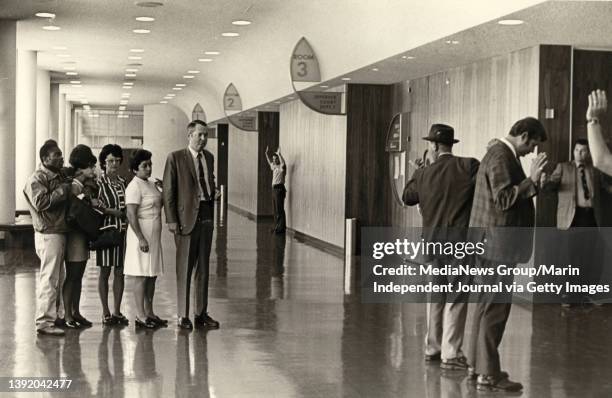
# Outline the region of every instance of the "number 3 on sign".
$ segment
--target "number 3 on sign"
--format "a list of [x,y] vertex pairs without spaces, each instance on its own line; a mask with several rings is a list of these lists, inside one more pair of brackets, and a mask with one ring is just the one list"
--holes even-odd
[[304,61],[300,62],[296,65],[299,67],[297,74],[300,78],[305,77],[308,73],[307,66],[306,62],[302,62]]

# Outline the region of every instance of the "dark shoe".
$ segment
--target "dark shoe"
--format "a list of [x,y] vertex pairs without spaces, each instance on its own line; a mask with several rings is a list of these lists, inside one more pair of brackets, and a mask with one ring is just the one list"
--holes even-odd
[[195,322],[196,326],[199,326],[211,328],[218,328],[220,327],[220,323],[209,316],[207,312],[205,314],[197,316],[195,316]]
[[83,316],[79,314],[73,316],[74,320],[79,323],[82,327],[90,327],[93,325],[92,322],[83,317]]
[[[474,383],[476,383],[479,375],[480,374],[476,373],[474,368],[470,366],[469,365],[467,369],[468,371],[468,381]],[[504,371],[500,371],[500,377],[506,378],[510,377],[508,373]]]
[[178,319],[177,326],[182,329],[189,330],[193,329],[193,325],[189,318],[183,317],[179,317]]
[[440,361],[441,359],[441,353],[438,353],[434,354],[430,354],[432,355],[426,354],[425,354],[424,358],[426,362]]
[[118,314],[113,314],[112,316],[117,324],[122,325],[127,325],[129,324],[129,320],[122,314],[120,313]]
[[467,364],[467,360],[465,357],[461,356],[461,357],[452,358],[448,359],[442,359],[442,361],[440,365],[441,369],[448,370],[467,370],[468,366]]
[[66,322],[64,318],[56,318],[54,322],[55,327],[60,327],[60,328],[65,326]]
[[148,317],[144,320],[146,321],[142,321],[138,318],[135,318],[135,328],[141,328],[152,329],[157,327],[156,323],[152,320],[153,319]]
[[65,332],[62,330],[54,326],[48,326],[48,327],[37,329],[37,334],[42,335],[56,336],[60,337],[61,336],[65,336]]
[[497,376],[485,375],[479,375],[477,381],[477,389],[481,391],[509,392],[516,392],[521,391],[523,387],[521,383],[515,382],[509,380],[508,376],[501,373]]
[[103,317],[102,324],[105,326],[113,326],[117,324],[117,322],[115,318],[112,315],[108,314],[110,315],[106,315]]
[[156,315],[154,316],[146,319],[151,319],[157,326],[162,327],[167,327],[168,325],[168,321],[164,319],[162,319]]

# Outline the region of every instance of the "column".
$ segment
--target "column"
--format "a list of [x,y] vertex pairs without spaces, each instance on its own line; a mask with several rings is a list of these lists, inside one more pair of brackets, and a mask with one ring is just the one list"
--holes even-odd
[[[16,155],[20,161],[15,162],[15,185],[21,187],[26,183],[27,179],[34,171],[36,164],[35,150],[36,142],[36,103],[37,65],[37,55],[36,51],[26,50],[17,50],[17,57],[16,111]],[[21,189],[16,189],[15,196],[17,210],[27,210],[27,203]]]
[[60,101],[59,84],[57,83],[53,83],[50,85],[50,89],[49,126],[49,138],[58,141],[59,122],[58,118],[59,114],[59,99]]
[[35,146],[37,154],[39,149],[48,138],[50,138],[50,100],[51,92],[49,71],[45,70],[38,70],[37,75],[36,100],[36,144]]
[[65,144],[64,157],[67,162],[70,153],[75,145],[74,135],[72,129],[72,103],[69,101],[65,101],[65,123],[64,128]]
[[14,222],[15,218],[15,123],[16,105],[15,101],[16,81],[16,21],[0,20],[0,56],[0,139],[2,143],[0,147],[0,204],[0,223]]
[[67,157],[65,149],[66,145],[65,144],[65,126],[66,116],[65,118],[66,110],[66,94],[60,92],[59,94],[57,119],[58,121],[57,139],[58,145],[62,151],[65,158]]

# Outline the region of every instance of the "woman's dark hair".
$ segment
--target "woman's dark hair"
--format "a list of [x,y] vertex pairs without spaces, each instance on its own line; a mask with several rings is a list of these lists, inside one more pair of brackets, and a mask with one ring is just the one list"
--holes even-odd
[[97,161],[96,157],[93,154],[91,148],[83,144],[79,144],[72,150],[70,154],[69,161],[70,165],[77,170],[80,169],[85,169],[91,167],[95,165]]
[[118,145],[114,144],[106,144],[102,149],[99,155],[100,166],[102,170],[106,171],[106,159],[108,155],[112,155],[117,158],[123,159],[123,152],[122,148]]
[[132,153],[129,160],[130,169],[132,172],[136,172],[142,162],[150,160],[152,156],[152,153],[144,149],[138,149]]

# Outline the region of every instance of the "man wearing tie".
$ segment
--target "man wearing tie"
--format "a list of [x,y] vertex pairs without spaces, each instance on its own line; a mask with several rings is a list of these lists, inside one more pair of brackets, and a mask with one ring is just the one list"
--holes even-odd
[[[542,189],[556,191],[558,195],[557,218],[557,227],[562,230],[569,230],[567,246],[568,251],[567,262],[581,268],[581,275],[586,278],[580,282],[586,284],[598,282],[601,275],[601,267],[600,248],[598,244],[598,234],[596,228],[603,225],[602,188],[605,182],[602,173],[593,168],[587,139],[578,139],[575,144],[573,152],[574,160],[570,162],[559,163],[550,177],[543,173],[541,180]],[[570,307],[570,302],[582,299],[578,297],[572,300],[568,297],[563,297],[563,307]],[[587,302],[590,297],[586,297]]]
[[207,314],[208,297],[209,263],[213,231],[214,199],[219,196],[215,186],[214,169],[214,158],[211,152],[204,149],[207,143],[208,133],[206,122],[195,120],[187,125],[188,139],[188,148],[169,153],[165,166],[163,184],[164,209],[169,230],[175,234],[178,311],[178,327],[185,329],[192,329],[193,325],[189,318],[189,306],[191,279],[194,272],[195,286],[194,293],[196,326],[205,326],[209,328],[219,328],[219,323]]

